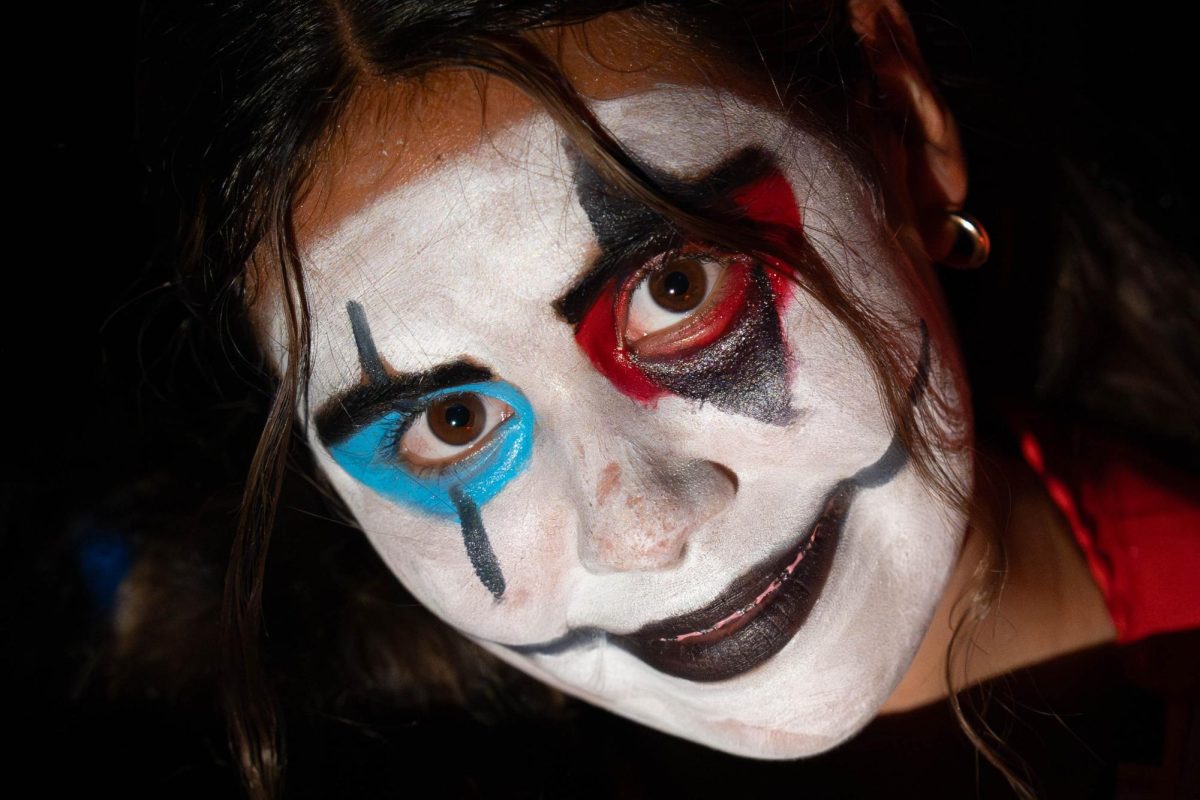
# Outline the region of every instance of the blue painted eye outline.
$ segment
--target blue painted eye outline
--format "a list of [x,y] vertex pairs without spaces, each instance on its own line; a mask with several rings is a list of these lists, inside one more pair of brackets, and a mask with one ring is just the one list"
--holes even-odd
[[[478,392],[449,391],[434,394],[406,406],[407,410],[389,435],[381,440],[380,447],[384,455],[391,454],[395,462],[405,468],[418,479],[441,475],[470,463],[483,450],[493,444],[497,430],[510,421],[515,413],[508,403]],[[476,398],[484,402],[483,417],[486,428],[476,432],[473,440],[460,445],[449,444],[433,431],[430,415],[440,403],[454,403],[461,398],[465,404],[468,398]],[[435,440],[428,444],[456,452],[439,458],[423,454],[410,453],[406,440],[414,433]],[[425,427],[423,432],[415,431],[423,422]]]
[[[343,470],[370,489],[389,499],[440,517],[458,515],[458,506],[452,497],[452,491],[461,492],[479,507],[493,498],[528,465],[532,450],[535,417],[531,404],[515,386],[502,381],[486,381],[448,387],[422,396],[410,405],[387,412],[340,443],[328,448],[330,454]],[[435,471],[415,474],[396,455],[395,445],[412,424],[439,398],[461,394],[476,394],[500,400],[512,410],[512,415],[491,430],[487,441],[462,460]]]

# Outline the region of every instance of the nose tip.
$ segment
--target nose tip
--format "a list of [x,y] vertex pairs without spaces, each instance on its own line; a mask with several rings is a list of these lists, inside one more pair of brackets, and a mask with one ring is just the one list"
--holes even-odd
[[596,479],[594,499],[583,521],[580,557],[585,567],[594,573],[667,570],[681,563],[694,536],[706,523],[725,509],[736,494],[737,480],[732,470],[710,461],[693,461],[675,469],[654,471],[649,475],[639,477],[631,466],[614,461],[606,465]]

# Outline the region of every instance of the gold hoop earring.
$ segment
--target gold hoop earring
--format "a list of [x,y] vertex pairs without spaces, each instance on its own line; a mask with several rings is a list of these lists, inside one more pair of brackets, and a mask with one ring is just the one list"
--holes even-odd
[[950,211],[947,216],[955,229],[954,240],[949,252],[939,261],[946,266],[958,269],[974,269],[983,265],[988,259],[990,252],[990,241],[987,231],[977,219],[961,211]]

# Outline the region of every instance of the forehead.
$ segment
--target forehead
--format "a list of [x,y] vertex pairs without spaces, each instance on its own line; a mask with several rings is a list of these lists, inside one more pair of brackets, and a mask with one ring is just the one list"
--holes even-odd
[[[303,251],[314,314],[316,383],[342,383],[356,373],[351,328],[343,308],[350,299],[363,305],[382,353],[398,371],[416,371],[468,355],[504,372],[505,363],[519,362],[542,332],[567,339],[571,333],[555,315],[551,303],[586,269],[597,251],[595,236],[576,195],[573,160],[562,132],[544,112],[534,110],[470,148],[443,159],[339,219],[330,230],[309,240]],[[779,165],[792,175],[811,175],[827,158],[821,143],[734,94],[709,88],[660,86],[630,96],[593,103],[593,111],[627,149],[653,168],[683,178],[702,176],[741,148],[769,146],[788,161]],[[315,398],[334,388],[315,385]]]
[[[413,78],[371,81],[358,86],[331,140],[329,152],[311,175],[310,188],[296,208],[296,225],[302,242],[328,232],[348,216],[393,189],[440,167],[445,161],[484,146],[495,134],[542,112],[541,106],[511,83],[476,70],[444,69]],[[718,63],[691,45],[678,29],[669,34],[634,12],[609,13],[585,23],[530,32],[527,36],[545,53],[551,54],[557,68],[581,96],[596,102],[630,96],[662,84],[719,86],[734,89],[746,97],[759,97],[770,84],[729,63]]]
[[350,321],[344,310],[348,300],[361,303],[381,353],[394,369],[413,373],[466,355],[497,368],[497,353],[516,356],[531,325],[552,324],[551,297],[582,266],[592,239],[585,217],[572,202],[571,171],[551,121],[536,114],[480,147],[444,160],[435,168],[388,191],[340,221],[329,233],[314,240],[301,251],[313,310],[315,390],[328,379],[336,385],[357,372]]

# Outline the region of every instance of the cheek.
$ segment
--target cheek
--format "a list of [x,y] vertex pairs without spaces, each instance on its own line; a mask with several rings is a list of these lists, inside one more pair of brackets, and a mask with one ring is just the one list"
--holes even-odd
[[572,578],[571,550],[576,522],[575,510],[558,498],[539,503],[528,502],[538,483],[545,485],[551,478],[535,465],[496,497],[478,508],[506,588],[499,599],[480,579],[457,522],[451,516],[423,513],[382,496],[347,475],[320,450],[317,461],[387,567],[419,602],[441,619],[465,634],[500,641],[523,641],[532,638],[550,638],[561,630]]

